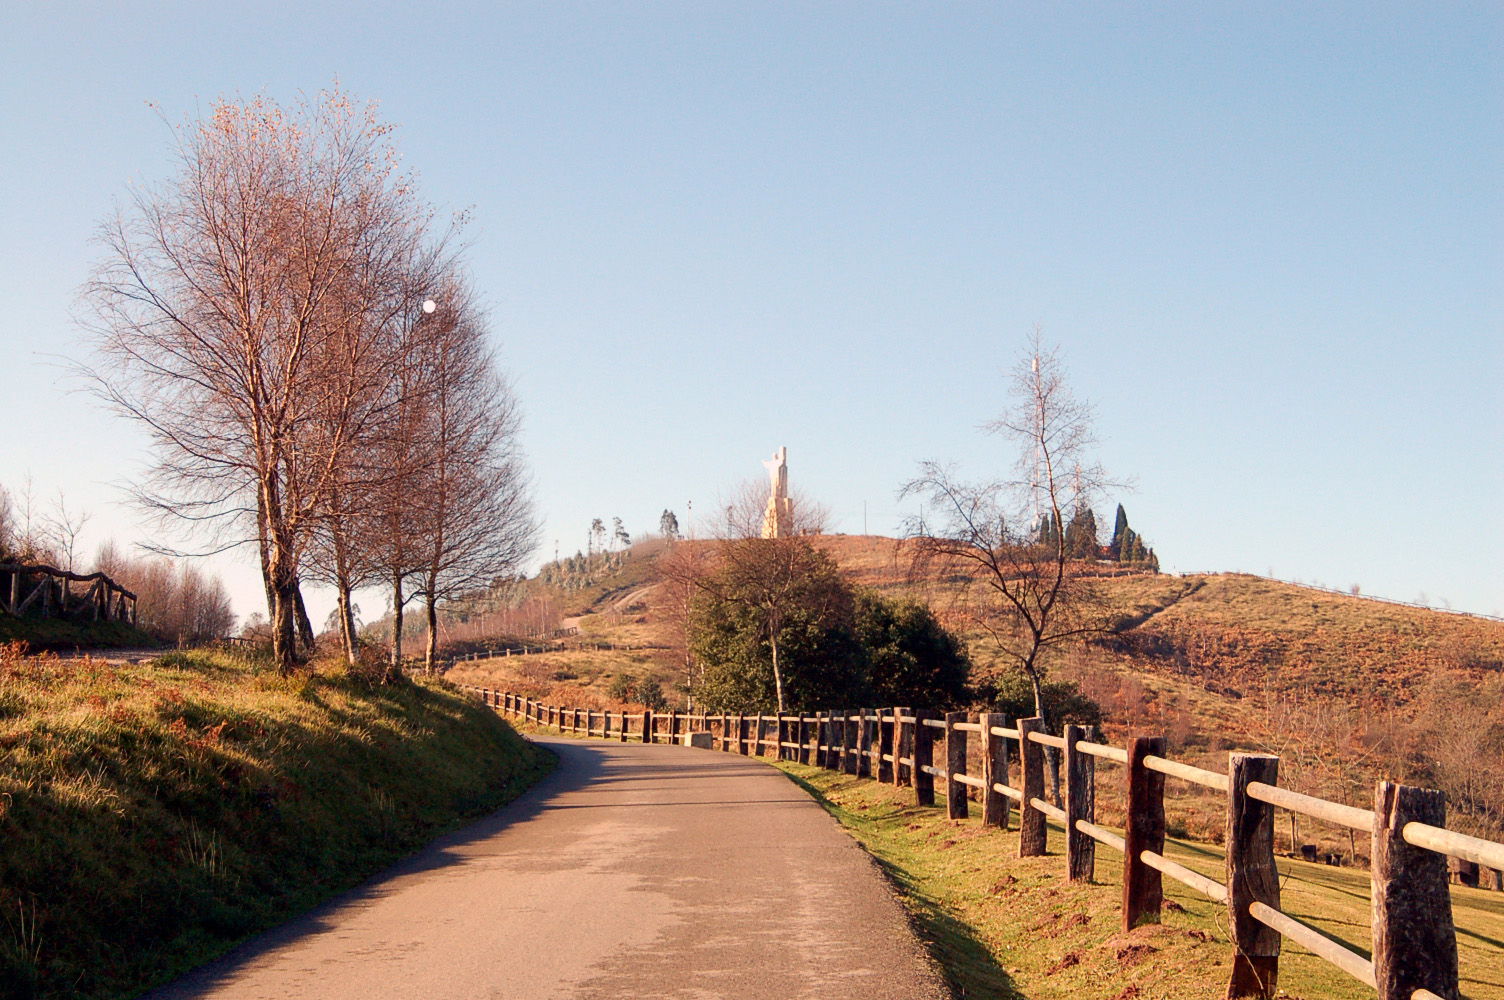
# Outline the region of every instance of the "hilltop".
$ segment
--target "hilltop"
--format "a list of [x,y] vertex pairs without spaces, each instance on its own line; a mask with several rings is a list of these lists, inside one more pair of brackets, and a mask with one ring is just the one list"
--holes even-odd
[[[1123,668],[1187,681],[1230,699],[1273,693],[1329,696],[1367,705],[1405,706],[1440,674],[1476,684],[1504,672],[1504,622],[1325,591],[1240,573],[1176,575],[1105,569],[1096,584],[1115,624],[1112,634],[1095,640],[1094,652]],[[676,644],[671,618],[666,609],[657,562],[667,546],[659,539],[635,546],[617,568],[575,591],[546,588],[570,626],[580,628],[583,641],[626,643],[668,650]],[[877,536],[829,535],[811,539],[833,557],[852,584],[925,599],[944,618],[965,630],[956,608],[961,581],[914,573],[909,549],[901,540]],[[970,636],[978,666],[986,669],[993,662],[979,636]]]

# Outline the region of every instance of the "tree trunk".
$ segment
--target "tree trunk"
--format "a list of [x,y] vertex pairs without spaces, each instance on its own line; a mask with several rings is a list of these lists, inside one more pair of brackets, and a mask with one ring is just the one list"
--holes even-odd
[[776,629],[771,633],[770,642],[773,674],[774,678],[777,704],[777,711],[781,713],[785,710],[779,659],[779,650]]
[[295,614],[298,639],[305,651],[311,652],[315,645],[315,634],[308,615],[302,594],[298,576],[293,574],[290,584]]
[[400,674],[402,658],[403,609],[405,602],[403,594],[403,576],[401,572],[394,572],[392,580],[393,592],[393,627],[390,660],[386,679],[389,683]]
[[347,578],[341,577],[336,584],[342,646],[348,664],[352,666],[356,663],[355,631],[351,598],[351,588]]
[[425,595],[426,626],[427,628],[425,654],[425,673],[432,674],[435,665],[437,645],[437,627],[436,598],[433,586],[430,586]]
[[285,675],[293,673],[297,666],[295,616],[291,592],[284,574],[274,569],[272,621],[273,658],[280,672]]

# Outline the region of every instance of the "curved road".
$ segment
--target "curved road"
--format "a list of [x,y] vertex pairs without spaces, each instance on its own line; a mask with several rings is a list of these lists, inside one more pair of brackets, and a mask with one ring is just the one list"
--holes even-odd
[[543,739],[562,759],[552,775],[495,815],[441,840],[382,876],[150,995],[151,1000],[198,998],[305,998],[323,1000],[630,998],[801,1000],[942,1000],[948,995],[871,860],[808,796],[772,768],[746,757],[669,746]]

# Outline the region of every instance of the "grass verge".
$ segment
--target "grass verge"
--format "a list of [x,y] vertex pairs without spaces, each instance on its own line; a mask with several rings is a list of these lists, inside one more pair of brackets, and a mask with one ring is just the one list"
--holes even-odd
[[0,936],[0,998],[110,998],[134,995],[363,880],[449,828],[499,807],[548,771],[554,758],[525,741],[493,712],[438,680],[373,687],[342,673],[281,677],[229,652],[191,652],[133,665],[32,658],[0,664]]
[[[977,819],[949,821],[943,809],[914,807],[909,791],[793,763],[777,763],[873,855],[896,884],[921,933],[960,998],[1107,1000],[1222,1000],[1232,962],[1224,908],[1166,878],[1164,923],[1123,933],[1120,926],[1121,860],[1112,849],[1098,846],[1095,883],[1067,883],[1063,855],[1018,859],[1016,832],[984,828]],[[1369,946],[1368,873],[1281,859],[1282,908],[1366,954]],[[1504,999],[1504,895],[1456,887],[1453,894],[1464,994],[1473,1000]],[[1280,973],[1281,995],[1302,1000],[1371,1000],[1374,992],[1294,944],[1285,941]],[[1172,840],[1166,853],[1188,867],[1220,879],[1224,862],[1218,847]],[[1050,827],[1051,851],[1062,849],[1063,831]]]

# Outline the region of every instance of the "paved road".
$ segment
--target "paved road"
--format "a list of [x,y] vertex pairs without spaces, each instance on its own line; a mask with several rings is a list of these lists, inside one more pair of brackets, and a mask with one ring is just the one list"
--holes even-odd
[[394,998],[494,998],[521,1000],[633,998],[799,1000],[939,1000],[949,995],[932,971],[890,891],[865,854],[798,788],[765,764],[713,751],[563,739],[542,741],[562,757],[556,772],[509,807],[433,846],[363,887],[151,995],[151,1000],[209,997],[380,1000]]

